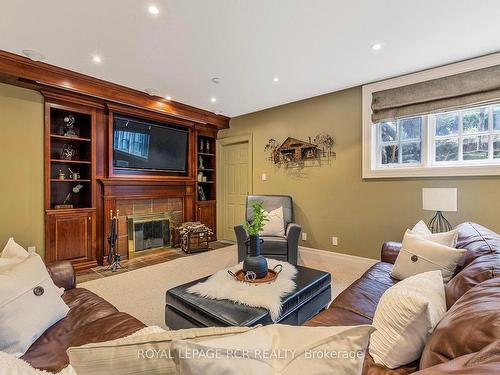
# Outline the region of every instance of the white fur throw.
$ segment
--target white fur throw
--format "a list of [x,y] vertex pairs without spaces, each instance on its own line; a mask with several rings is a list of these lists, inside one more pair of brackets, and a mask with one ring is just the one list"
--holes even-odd
[[[186,291],[207,298],[220,300],[224,299],[252,307],[262,307],[269,310],[272,321],[276,322],[280,315],[282,307],[281,298],[294,290],[296,285],[293,279],[297,273],[297,269],[289,263],[267,258],[269,268],[272,269],[278,264],[282,264],[283,268],[275,281],[261,284],[252,284],[235,280],[225,269],[217,272],[205,281],[192,286]],[[237,265],[228,269],[235,273],[242,268],[242,262]]]
[[[0,375],[53,375],[55,374],[33,368],[29,363],[10,354],[0,351]],[[156,326],[150,326],[142,329],[127,337],[146,335],[153,333],[163,332],[165,330],[160,327]],[[71,365],[69,365],[56,374],[57,375],[77,375]]]

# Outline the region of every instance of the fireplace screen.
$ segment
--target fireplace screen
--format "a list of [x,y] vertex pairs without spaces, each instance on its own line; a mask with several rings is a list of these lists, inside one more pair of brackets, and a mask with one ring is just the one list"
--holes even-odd
[[143,251],[149,249],[167,247],[171,247],[172,239],[172,222],[171,215],[167,213],[159,213],[161,214],[141,215],[128,216],[128,230],[129,246],[128,245],[129,258],[137,252]]

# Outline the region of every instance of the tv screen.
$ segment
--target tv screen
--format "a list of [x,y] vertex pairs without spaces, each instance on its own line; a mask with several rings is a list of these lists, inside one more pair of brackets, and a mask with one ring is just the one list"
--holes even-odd
[[116,116],[115,114],[114,119],[113,156],[113,166],[118,168],[165,171],[170,172],[187,172],[188,134],[187,130],[177,128],[167,124],[164,125],[128,117]]

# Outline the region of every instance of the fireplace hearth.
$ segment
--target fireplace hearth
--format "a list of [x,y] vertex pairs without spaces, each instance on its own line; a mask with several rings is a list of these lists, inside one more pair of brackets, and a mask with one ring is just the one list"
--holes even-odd
[[173,229],[173,222],[171,213],[165,212],[161,213],[127,216],[128,226],[128,253],[130,259],[132,257],[137,253],[147,250],[169,247],[172,247]]

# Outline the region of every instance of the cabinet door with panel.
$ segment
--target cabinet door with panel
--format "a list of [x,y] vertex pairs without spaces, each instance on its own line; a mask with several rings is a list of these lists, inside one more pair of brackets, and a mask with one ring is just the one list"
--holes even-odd
[[197,202],[197,220],[208,226],[214,233],[211,238],[211,240],[216,240],[216,201],[205,202],[199,201],[201,202]]
[[46,217],[47,222],[46,229],[46,237],[45,260],[47,263],[55,261],[67,260],[71,261],[76,269],[88,268],[97,265],[95,253],[95,209],[91,209],[85,210],[79,209],[77,210],[51,211],[47,212]]

